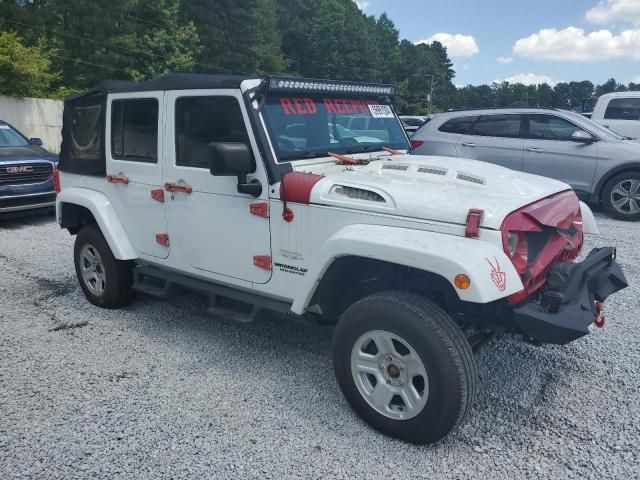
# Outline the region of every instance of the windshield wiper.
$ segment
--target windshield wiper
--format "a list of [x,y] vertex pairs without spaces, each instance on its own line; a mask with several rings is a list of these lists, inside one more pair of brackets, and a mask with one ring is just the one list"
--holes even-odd
[[383,146],[362,146],[362,147],[355,149],[347,149],[345,153],[350,154],[364,153],[376,151],[381,151],[383,150]]
[[328,152],[300,152],[298,153],[293,153],[281,156],[282,161],[283,160],[309,159],[323,157],[328,157]]

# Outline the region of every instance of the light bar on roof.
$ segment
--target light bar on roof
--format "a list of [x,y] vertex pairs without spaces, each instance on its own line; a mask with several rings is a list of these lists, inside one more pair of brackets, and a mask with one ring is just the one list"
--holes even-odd
[[269,90],[273,92],[296,92],[342,94],[355,94],[363,96],[395,96],[396,87],[394,85],[382,84],[374,84],[350,82],[326,80],[321,80],[290,77],[269,77]]

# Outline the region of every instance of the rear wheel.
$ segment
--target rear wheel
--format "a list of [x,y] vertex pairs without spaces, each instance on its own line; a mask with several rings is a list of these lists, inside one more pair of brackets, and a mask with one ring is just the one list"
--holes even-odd
[[77,277],[80,285],[87,299],[93,304],[103,308],[119,308],[130,303],[134,297],[134,292],[132,288],[133,279],[131,266],[129,262],[117,260],[113,255],[109,246],[97,226],[90,225],[81,229],[76,238],[74,249],[74,260]]
[[471,405],[475,394],[476,370],[472,352],[463,333],[446,312],[433,303],[419,296],[406,292],[388,292],[371,295],[357,302],[344,312],[334,333],[333,346],[333,359],[336,378],[345,397],[357,414],[374,428],[388,435],[413,443],[432,443],[444,437],[462,421]]
[[631,171],[616,176],[607,183],[603,191],[603,205],[608,214],[612,217],[620,220],[633,221],[640,219],[640,172],[635,172]]

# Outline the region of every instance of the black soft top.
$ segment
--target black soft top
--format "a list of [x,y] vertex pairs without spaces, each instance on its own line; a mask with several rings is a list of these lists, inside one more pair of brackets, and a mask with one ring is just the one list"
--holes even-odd
[[90,90],[67,97],[64,101],[73,101],[86,95],[116,93],[155,91],[174,90],[201,89],[229,89],[240,88],[240,84],[245,80],[258,77],[253,77],[238,75],[218,75],[183,73],[172,73],[162,76],[156,77],[147,81],[140,82],[121,80],[108,80],[104,81]]
[[173,73],[142,82],[115,80],[105,81],[90,90],[67,97],[64,104],[62,136],[59,169],[66,172],[93,175],[106,175],[105,141],[106,109],[107,94],[116,93],[198,89],[238,89],[243,81],[254,77],[235,75],[216,75],[181,73]]

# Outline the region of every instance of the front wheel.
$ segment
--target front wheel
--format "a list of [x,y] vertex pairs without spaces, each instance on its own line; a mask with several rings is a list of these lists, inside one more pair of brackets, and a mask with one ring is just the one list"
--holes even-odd
[[436,442],[448,434],[463,420],[473,401],[477,374],[472,352],[463,333],[447,313],[433,303],[419,296],[406,292],[386,292],[372,295],[359,301],[346,310],[335,329],[333,343],[333,360],[336,378],[345,397],[356,413],[371,426],[385,434],[409,442],[421,444]]
[[603,192],[603,206],[609,215],[614,218],[621,220],[631,221],[640,220],[640,172],[632,172],[621,173],[609,181],[605,186]]
[[90,225],[81,229],[76,238],[74,249],[74,260],[77,277],[84,294],[91,303],[99,307],[112,309],[122,307],[130,303],[134,297],[134,292],[132,288],[133,279],[132,270],[129,262],[117,260],[114,256],[107,242],[98,227],[94,225]]

